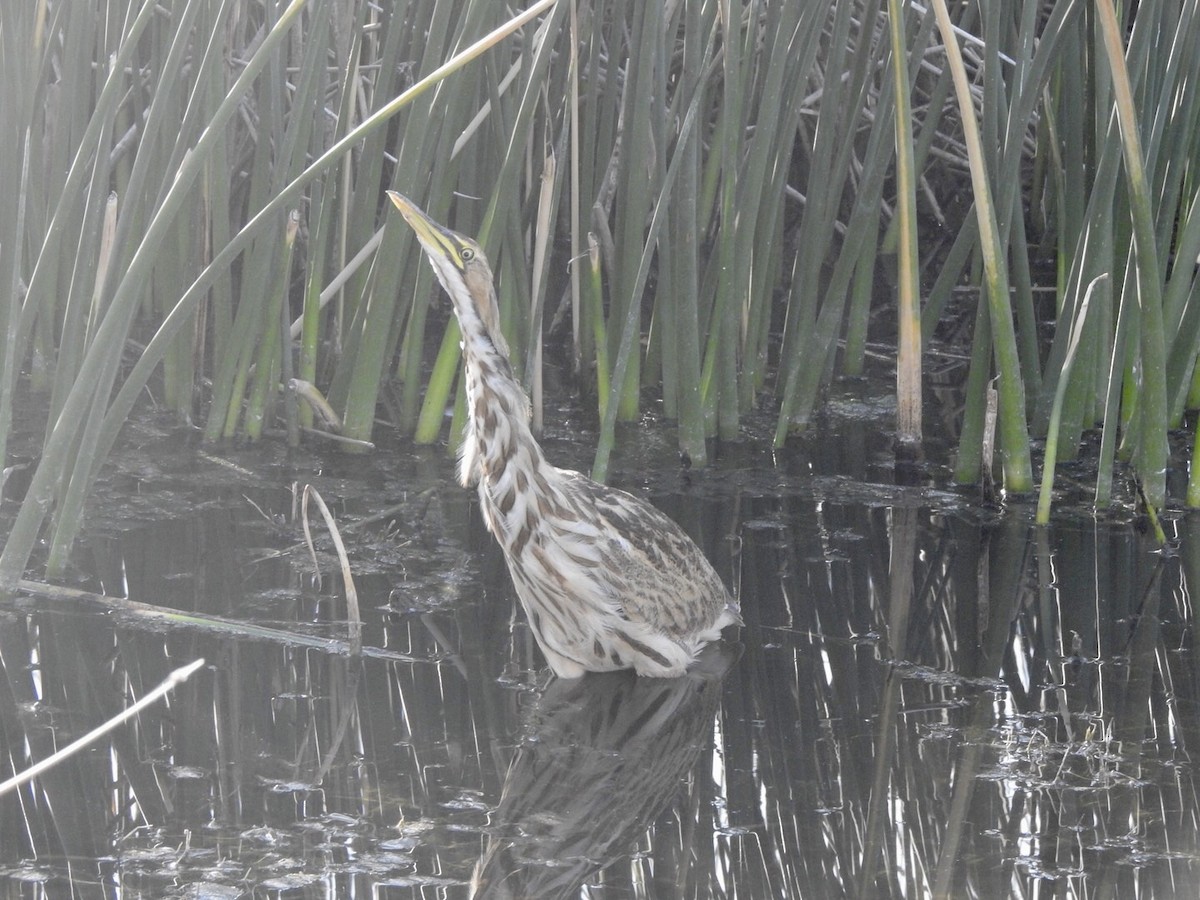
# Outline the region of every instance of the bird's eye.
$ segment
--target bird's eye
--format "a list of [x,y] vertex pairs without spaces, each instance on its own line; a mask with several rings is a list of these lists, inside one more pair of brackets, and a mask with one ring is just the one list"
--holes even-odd
[[460,254],[463,262],[468,262],[474,258],[475,252],[469,247],[463,247]]

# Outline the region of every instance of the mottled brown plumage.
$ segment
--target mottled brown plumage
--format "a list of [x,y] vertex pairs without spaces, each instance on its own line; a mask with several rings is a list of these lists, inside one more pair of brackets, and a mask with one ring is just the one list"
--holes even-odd
[[477,485],[485,522],[503,549],[519,597],[538,643],[556,675],[572,679],[586,672],[632,668],[642,675],[679,676],[705,644],[718,639],[724,626],[741,623],[737,605],[703,554],[675,522],[639,498],[597,483],[577,472],[560,469],[547,462],[529,427],[529,402],[512,371],[500,326],[491,270],[480,247],[473,241],[439,225],[403,196],[389,191],[390,198],[414,230],[442,286],[450,296],[462,331],[468,410],[459,474],[463,486]]

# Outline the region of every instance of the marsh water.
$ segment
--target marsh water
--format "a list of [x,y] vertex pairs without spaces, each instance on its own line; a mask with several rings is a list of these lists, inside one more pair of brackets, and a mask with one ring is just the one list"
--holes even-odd
[[[836,406],[815,434],[772,456],[763,440],[722,446],[713,465],[692,471],[672,464],[670,432],[652,421],[625,430],[611,482],[646,496],[687,528],[740,597],[746,627],[706,653],[689,677],[664,682],[617,674],[558,682],[548,677],[471,493],[458,487],[444,449],[385,443],[373,456],[349,457],[317,447],[289,456],[271,441],[252,448],[205,446],[153,419],[132,425],[92,504],[68,583],[83,594],[54,597],[33,589],[0,608],[0,780],[47,756],[149,692],[177,668],[203,657],[204,668],[155,706],[20,790],[0,797],[0,897],[377,898],[1191,897],[1200,885],[1196,752],[1200,736],[1192,599],[1200,559],[1194,518],[1179,514],[1164,521],[1175,546],[1161,553],[1131,510],[1101,515],[1068,508],[1044,531],[1021,502],[988,507],[972,492],[951,491],[944,459],[900,467],[875,413]],[[352,652],[345,588],[325,525],[310,507],[320,578],[304,542],[295,493],[311,483],[331,506],[349,553],[362,623],[362,654]],[[549,458],[586,471],[594,439],[565,413],[544,439]],[[104,596],[198,615],[175,619]]]

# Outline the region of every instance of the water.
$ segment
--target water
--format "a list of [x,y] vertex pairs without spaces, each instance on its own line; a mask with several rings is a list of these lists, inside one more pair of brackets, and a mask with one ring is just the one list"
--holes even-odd
[[[938,463],[898,480],[885,437],[849,418],[776,458],[750,445],[730,447],[711,469],[689,472],[662,466],[668,434],[644,429],[645,457],[624,457],[613,481],[643,493],[684,524],[740,594],[746,625],[732,645],[713,648],[689,678],[658,682],[615,673],[566,683],[548,678],[471,494],[453,484],[452,463],[437,452],[395,446],[367,460],[309,451],[289,461],[276,449],[199,448],[142,423],[92,506],[74,574],[78,588],[219,618],[183,625],[98,604],[28,595],[0,610],[0,779],[44,757],[155,688],[172,670],[202,656],[207,666],[162,703],[0,803],[0,897],[439,898],[483,897],[1161,897],[1196,896],[1200,879],[1197,785],[1191,754],[1200,737],[1190,586],[1200,574],[1191,518],[1168,520],[1179,553],[1158,555],[1132,516],[1067,515],[1043,533],[1030,527],[1031,509],[988,510],[948,489]],[[293,511],[293,481],[316,486],[345,530],[363,621],[364,657],[348,653],[346,599],[331,546],[318,520],[319,584]],[[552,460],[585,468],[592,444],[565,424],[546,441]]]

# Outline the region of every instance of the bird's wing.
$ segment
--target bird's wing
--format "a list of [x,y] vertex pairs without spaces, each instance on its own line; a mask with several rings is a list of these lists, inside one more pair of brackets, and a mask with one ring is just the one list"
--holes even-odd
[[[555,523],[560,550],[572,557],[602,600],[615,604],[620,616],[676,636],[693,635],[712,627],[730,602],[728,591],[704,555],[677,523],[640,498],[595,482],[577,472],[561,470],[566,496],[576,498],[577,516]],[[593,565],[579,565],[585,559]]]

